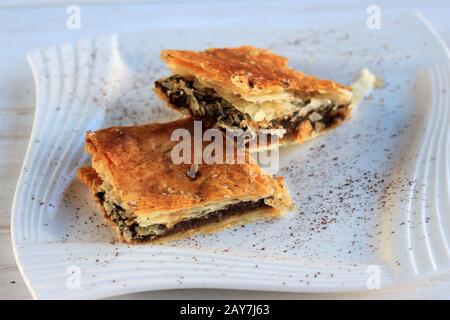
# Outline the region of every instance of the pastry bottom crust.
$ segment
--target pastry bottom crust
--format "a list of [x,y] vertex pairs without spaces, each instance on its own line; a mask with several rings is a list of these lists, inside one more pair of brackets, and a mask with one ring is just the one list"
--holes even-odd
[[218,222],[210,224],[206,224],[194,229],[190,229],[165,236],[162,236],[154,239],[134,240],[130,240],[126,238],[121,230],[117,227],[115,222],[108,216],[104,207],[99,201],[97,201],[100,208],[104,214],[103,218],[112,228],[119,239],[123,242],[131,244],[141,244],[146,243],[161,244],[201,234],[212,234],[235,226],[247,224],[258,221],[274,219],[283,215],[283,212],[275,208],[271,207],[256,209],[237,215],[230,216]]
[[[117,226],[115,221],[108,215],[101,199],[97,196],[94,197],[103,215],[104,220],[110,225],[116,234],[117,238],[123,242],[132,244],[153,243],[163,243],[188,237],[198,234],[205,234],[218,232],[234,226],[246,224],[257,221],[272,219],[283,215],[284,211],[268,206],[242,211],[236,211],[236,213],[229,216],[226,216],[219,221],[212,219],[211,223],[198,226],[194,228],[179,231],[166,235],[162,235],[153,239],[130,239],[124,236],[123,231]],[[101,180],[93,168],[89,167],[79,169],[78,176],[81,181],[88,186],[91,192],[95,195],[101,190]]]

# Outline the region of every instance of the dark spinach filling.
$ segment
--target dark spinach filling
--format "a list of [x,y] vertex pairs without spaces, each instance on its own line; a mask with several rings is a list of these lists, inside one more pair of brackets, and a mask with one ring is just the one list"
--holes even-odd
[[[251,119],[249,115],[240,111],[211,88],[206,88],[195,86],[195,80],[177,75],[174,75],[167,78],[161,79],[155,82],[155,86],[161,90],[167,97],[170,104],[174,107],[192,115],[197,120],[202,120],[207,127],[230,128],[234,129],[239,128],[246,129]],[[310,121],[314,129],[318,131],[325,129],[334,125],[345,118],[345,111],[349,105],[337,105],[333,103],[322,106],[305,114],[301,114],[301,109],[310,103],[309,99],[298,104],[300,108],[295,112],[282,118],[274,119],[266,124],[265,129],[285,129],[287,135],[294,134],[298,128],[299,124],[306,120]]]
[[175,75],[168,78],[162,79],[155,82],[155,86],[161,90],[167,97],[171,105],[192,115],[196,120],[201,120],[209,127],[218,127],[225,128],[232,127],[245,129],[247,126],[245,122],[250,120],[250,116],[238,110],[226,100],[222,98],[212,88],[198,88],[194,87],[194,80]]

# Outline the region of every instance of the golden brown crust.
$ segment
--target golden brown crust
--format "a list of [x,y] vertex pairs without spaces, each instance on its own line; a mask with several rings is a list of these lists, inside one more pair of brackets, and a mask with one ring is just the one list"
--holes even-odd
[[212,48],[201,52],[182,50],[162,50],[161,59],[167,63],[174,73],[193,76],[216,87],[241,96],[270,94],[285,91],[291,91],[305,98],[329,95],[343,89],[351,91],[349,87],[327,80],[321,80],[294,70],[287,66],[287,59],[264,49],[260,49],[249,46],[233,48]]
[[[184,164],[178,165],[173,163],[171,156],[172,147],[179,142],[170,140],[172,132],[176,129],[183,128],[193,132],[193,119],[185,118],[180,120],[164,124],[152,124],[128,127],[114,127],[93,132],[88,132],[86,136],[86,151],[92,155],[92,166],[102,179],[109,182],[116,193],[120,195],[123,207],[133,211],[137,216],[151,214],[152,211],[175,210],[182,210],[193,207],[200,207],[206,204],[241,198],[260,198],[272,195],[280,190],[278,181],[265,173],[255,164],[251,163],[239,164],[200,164],[198,177],[194,180],[188,177],[186,173],[190,166]],[[280,203],[276,206],[285,207],[291,207],[291,202]]]
[[101,179],[97,173],[93,168],[89,166],[90,167],[83,167],[78,170],[77,175],[78,179],[87,186],[92,193],[94,193],[98,192],[100,187],[102,183]]

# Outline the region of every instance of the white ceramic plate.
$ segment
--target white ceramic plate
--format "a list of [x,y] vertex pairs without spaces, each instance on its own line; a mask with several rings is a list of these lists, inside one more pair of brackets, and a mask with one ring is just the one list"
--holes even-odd
[[[381,30],[368,30],[365,14],[317,12],[313,15],[302,15],[295,10],[281,9],[276,12],[255,8],[249,18],[244,7],[219,20],[215,6],[207,6],[197,19],[187,19],[180,10],[176,12],[178,25],[156,25],[149,21],[148,29],[141,33],[82,41],[33,51],[28,57],[35,78],[37,97],[35,121],[22,173],[16,191],[12,213],[13,244],[18,265],[33,296],[39,298],[98,298],[140,291],[175,288],[222,288],[306,292],[338,291],[384,287],[449,269],[450,203],[450,129],[450,97],[448,53],[436,34],[418,14],[382,15]],[[163,121],[179,116],[164,107],[151,91],[153,81],[168,72],[159,60],[159,51],[164,48],[183,48],[200,49],[213,46],[249,44],[270,49],[289,58],[291,66],[312,74],[350,84],[362,68],[369,67],[383,82],[383,86],[360,104],[352,120],[332,132],[309,143],[282,151],[280,174],[284,175],[298,210],[279,220],[257,223],[211,235],[204,235],[159,246],[151,245],[130,246],[113,242],[113,235],[100,218],[93,200],[86,190],[74,177],[77,168],[89,161],[83,153],[84,132],[111,125]]]

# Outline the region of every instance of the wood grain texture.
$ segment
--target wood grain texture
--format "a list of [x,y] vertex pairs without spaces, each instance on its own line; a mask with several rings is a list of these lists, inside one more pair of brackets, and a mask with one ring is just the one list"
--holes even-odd
[[31,297],[19,272],[13,256],[9,227],[6,229],[0,227],[0,299],[29,299]]
[[[0,6],[0,68],[0,136],[0,194],[0,299],[27,299],[31,297],[27,290],[18,270],[13,256],[10,237],[10,211],[15,187],[25,153],[32,125],[35,99],[33,78],[25,60],[26,53],[33,48],[95,36],[109,34],[117,31],[124,32],[140,31],[145,28],[146,21],[161,21],[161,24],[167,24],[165,17],[159,16],[152,3],[140,3],[132,5],[110,4],[105,1],[81,1],[83,22],[81,30],[71,31],[66,28],[66,8],[55,1],[4,1]],[[381,290],[339,294],[295,294],[225,290],[177,290],[141,293],[118,298],[147,299],[180,299],[188,297],[194,299],[318,299],[450,299],[450,273],[402,286]],[[383,11],[420,10],[430,21],[450,45],[450,22],[447,14],[450,8],[448,1],[412,1],[406,2],[381,0],[376,2]],[[305,12],[324,6],[331,8],[351,10],[360,10],[362,15],[366,15],[366,9],[370,1],[345,1],[339,3],[323,0],[310,5],[305,3]]]

